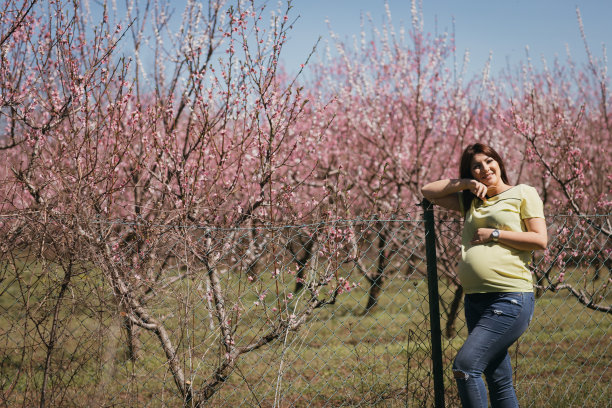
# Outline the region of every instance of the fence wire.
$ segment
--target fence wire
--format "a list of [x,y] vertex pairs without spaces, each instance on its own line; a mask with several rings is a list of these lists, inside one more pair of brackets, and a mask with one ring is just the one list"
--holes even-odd
[[[29,216],[3,217],[0,270],[0,387],[3,406],[215,406],[308,407],[389,406],[428,407],[434,404],[431,352],[431,338],[423,223],[420,218],[393,220],[345,220],[296,226],[269,226],[253,224],[245,228],[221,229],[195,225],[152,225],[145,222],[101,221],[80,222],[68,217]],[[511,352],[514,360],[516,389],[522,406],[606,406],[612,398],[611,350],[610,239],[604,225],[611,223],[609,215],[588,217],[554,216],[548,218],[550,245],[546,252],[534,254],[533,267],[538,298],[532,325]],[[450,369],[453,358],[466,336],[462,308],[463,294],[455,273],[459,252],[461,221],[444,213],[437,214],[436,232],[446,405],[459,406]]]

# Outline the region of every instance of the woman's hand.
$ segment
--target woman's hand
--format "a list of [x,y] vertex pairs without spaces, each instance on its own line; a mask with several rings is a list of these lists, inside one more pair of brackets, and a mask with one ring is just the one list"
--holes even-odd
[[469,184],[469,189],[474,195],[482,200],[486,200],[486,196],[488,189],[488,187],[484,184],[476,180],[472,179],[470,179]]
[[484,244],[491,241],[491,233],[495,230],[491,228],[478,228],[475,232],[470,243],[471,245],[475,245]]

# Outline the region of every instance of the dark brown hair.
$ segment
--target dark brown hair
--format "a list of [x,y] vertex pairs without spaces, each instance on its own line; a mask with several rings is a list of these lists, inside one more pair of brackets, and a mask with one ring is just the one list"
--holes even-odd
[[[492,158],[498,163],[500,169],[502,181],[507,184],[510,184],[507,175],[503,160],[499,154],[490,146],[480,143],[475,143],[466,147],[462,155],[460,163],[460,178],[465,179],[474,179],[471,169],[472,158],[477,154],[483,154]],[[465,190],[462,195],[463,197],[463,203],[464,211],[467,212],[472,202],[475,197],[470,190]]]

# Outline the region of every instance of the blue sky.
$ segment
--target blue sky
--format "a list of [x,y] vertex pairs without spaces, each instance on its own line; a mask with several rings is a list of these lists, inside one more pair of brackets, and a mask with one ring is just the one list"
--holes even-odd
[[[525,46],[529,46],[532,60],[538,65],[542,55],[551,63],[556,54],[565,59],[567,44],[575,61],[581,63],[586,61],[586,54],[580,34],[576,13],[576,5],[580,9],[589,45],[595,56],[602,57],[602,42],[608,47],[612,47],[612,0],[422,0],[425,31],[438,32],[451,31],[454,17],[458,57],[462,58],[466,48],[471,52],[468,73],[476,74],[481,72],[492,51],[492,73],[497,73],[509,64],[514,67],[526,59]],[[369,13],[377,26],[382,27],[385,0],[294,0],[292,16],[299,18],[290,34],[289,42],[283,51],[283,58],[289,72],[293,72],[306,57],[319,36],[323,36],[321,41],[329,40],[329,28],[324,20],[328,19],[332,30],[342,38],[350,39],[360,33],[360,14]],[[411,0],[387,0],[396,30],[402,22],[407,29],[411,25]],[[271,0],[268,7],[274,7],[277,3]],[[317,52],[323,54],[324,42]]]

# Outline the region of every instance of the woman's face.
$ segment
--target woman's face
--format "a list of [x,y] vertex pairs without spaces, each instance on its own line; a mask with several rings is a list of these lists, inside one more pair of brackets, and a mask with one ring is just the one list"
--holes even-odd
[[478,153],[473,156],[471,164],[471,171],[473,178],[487,186],[495,186],[503,182],[501,178],[501,171],[498,162],[491,157],[481,153]]

